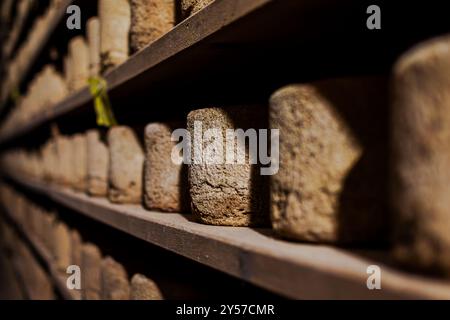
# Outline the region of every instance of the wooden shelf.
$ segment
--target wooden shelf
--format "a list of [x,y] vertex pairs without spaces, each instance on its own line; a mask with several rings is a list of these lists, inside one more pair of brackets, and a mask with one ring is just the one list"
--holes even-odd
[[[270,94],[282,85],[293,82],[345,74],[387,73],[398,54],[419,40],[414,34],[416,27],[407,28],[402,25],[391,29],[392,36],[382,33],[367,32],[361,18],[366,9],[359,0],[226,0],[216,1],[200,12],[178,24],[175,28],[103,76],[107,81],[113,107],[116,113],[146,112],[146,116],[165,113],[172,115],[175,110],[225,102],[242,104],[248,101],[266,102]],[[5,144],[44,125],[80,110],[92,110],[90,92],[86,88],[77,92],[47,111],[35,116],[29,123],[14,128],[0,136],[0,144]],[[419,32],[422,38],[441,28],[427,25]],[[405,37],[393,37],[398,33]],[[415,12],[408,12],[413,17]]]
[[44,263],[45,264],[45,268],[52,281],[54,285],[57,290],[65,300],[80,300],[81,296],[79,291],[69,290],[66,285],[66,277],[58,271],[52,258],[50,252],[46,248],[42,242],[38,239],[30,232],[21,226],[22,225],[15,220],[14,216],[11,212],[7,212],[9,220],[13,221],[15,226],[19,231],[26,239],[28,244],[30,244],[35,252],[36,252]]
[[[31,53],[30,57],[23,68],[23,72],[17,75],[17,81],[16,86],[20,85],[29,72],[44,48],[48,43],[52,35],[57,27],[60,23],[66,13],[67,7],[75,0],[62,0],[60,7],[57,13],[48,25],[48,29],[44,36],[42,40],[37,47],[35,51]],[[5,97],[0,97],[2,99],[0,102],[0,111],[4,108],[9,99],[11,91],[8,91]],[[13,88],[7,88],[10,90]]]
[[[304,299],[450,299],[450,283],[443,280],[427,278],[395,269],[382,262],[387,261],[385,252],[364,252],[341,249],[329,246],[294,243],[277,239],[269,229],[236,228],[209,226],[194,222],[190,215],[162,213],[144,210],[141,206],[115,205],[102,198],[94,198],[60,187],[53,187],[46,183],[38,182],[17,176],[10,176],[13,180],[25,187],[48,197],[54,201],[69,208],[131,235],[201,263],[289,298]],[[382,271],[382,290],[368,290],[366,284],[368,276],[367,267],[374,264],[380,266]]]

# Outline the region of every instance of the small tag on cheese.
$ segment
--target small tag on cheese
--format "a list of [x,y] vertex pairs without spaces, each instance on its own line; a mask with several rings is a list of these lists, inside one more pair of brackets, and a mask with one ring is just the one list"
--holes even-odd
[[111,105],[109,97],[107,91],[107,84],[106,80],[100,77],[90,77],[89,80],[89,88],[94,101],[94,106],[97,117],[97,126],[110,127],[117,125],[117,122],[114,116]]

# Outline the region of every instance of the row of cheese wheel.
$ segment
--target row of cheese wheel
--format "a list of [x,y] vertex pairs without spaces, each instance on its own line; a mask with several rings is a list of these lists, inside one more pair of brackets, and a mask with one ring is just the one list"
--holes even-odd
[[[65,222],[59,219],[57,213],[51,212],[29,200],[29,199],[4,183],[0,187],[0,197],[7,211],[26,234],[33,235],[29,238],[40,243],[46,248],[52,263],[60,276],[72,285],[68,290],[72,290],[73,297],[77,299],[96,300],[159,300],[163,299],[163,294],[156,282],[142,274],[134,274],[130,280],[125,268],[110,256],[103,257],[99,248],[94,243],[84,242],[78,230],[69,228]],[[10,247],[10,251],[21,257],[18,267],[24,271],[25,280],[33,293],[31,299],[51,299],[55,297],[48,276],[42,267],[35,261],[26,245],[22,242],[12,227],[4,227],[2,243]],[[71,266],[79,267],[79,279],[69,279],[72,275],[77,276]]]
[[[200,222],[213,225],[232,226],[258,226],[271,224],[277,234],[293,240],[319,243],[360,244],[391,244],[396,259],[413,267],[450,275],[450,260],[447,254],[449,248],[450,208],[448,201],[450,170],[450,117],[450,37],[443,36],[421,44],[406,53],[396,64],[391,77],[353,77],[290,85],[275,92],[266,106],[228,106],[199,109],[190,112],[184,124],[152,123],[145,128],[145,132],[125,126],[111,127],[104,140],[97,130],[72,137],[55,135],[38,153],[21,150],[4,155],[4,165],[11,170],[74,187],[94,195],[107,197],[114,203],[142,203],[151,210],[184,212],[190,210]],[[230,141],[232,151],[244,147],[246,160],[257,154],[259,162],[235,163],[208,163],[228,151],[226,138],[228,129],[253,130],[260,142],[269,137],[267,130],[279,130],[271,144],[270,165],[276,169],[270,177],[261,175],[264,164],[260,152],[255,153],[237,139]],[[172,161],[177,141],[171,141],[176,128],[185,128],[190,141],[185,165]]]

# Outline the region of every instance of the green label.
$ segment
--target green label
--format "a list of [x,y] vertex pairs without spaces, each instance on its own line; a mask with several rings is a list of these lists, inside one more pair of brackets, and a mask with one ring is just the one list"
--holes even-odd
[[107,91],[107,84],[106,80],[100,77],[91,77],[89,80],[89,88],[94,100],[94,106],[97,117],[97,126],[110,127],[117,125],[117,122],[114,116],[111,105],[109,97]]

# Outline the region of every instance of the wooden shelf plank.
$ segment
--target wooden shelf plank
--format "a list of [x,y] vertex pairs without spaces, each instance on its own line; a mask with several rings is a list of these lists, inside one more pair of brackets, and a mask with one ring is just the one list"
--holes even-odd
[[[279,294],[290,298],[305,299],[408,299],[424,298],[429,299],[450,299],[450,283],[445,280],[432,279],[394,269],[384,264],[384,260],[365,258],[374,255],[384,256],[384,252],[357,252],[321,245],[313,245],[287,242],[276,238],[269,229],[260,229],[208,226],[194,222],[189,215],[163,213],[148,211],[139,206],[115,205],[102,198],[94,198],[59,187],[52,187],[47,184],[16,176],[11,178],[20,184],[36,192],[46,195],[54,201],[110,226],[151,243]],[[382,290],[367,290],[367,266],[379,265],[382,271]]]
[[34,250],[45,264],[46,271],[47,271],[54,285],[57,290],[65,300],[80,300],[81,296],[79,291],[69,290],[66,285],[66,277],[58,271],[52,257],[50,253],[47,249],[42,242],[15,220],[14,216],[11,212],[7,212],[9,219],[13,222],[15,226],[26,239],[28,244],[32,246]]
[[[62,0],[60,7],[57,13],[54,17],[50,22],[48,26],[48,30],[44,33],[44,37],[37,47],[35,51],[31,53],[30,57],[23,68],[23,72],[17,75],[17,80],[16,87],[18,87],[26,76],[46,45],[47,45],[52,35],[57,27],[60,23],[66,13],[67,7],[72,4],[74,0]],[[0,111],[4,108],[9,99],[12,88],[11,86],[8,93],[4,97],[0,97],[2,99],[0,102]]]

